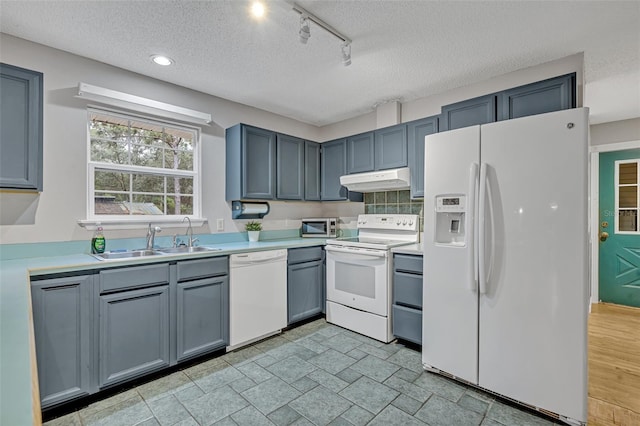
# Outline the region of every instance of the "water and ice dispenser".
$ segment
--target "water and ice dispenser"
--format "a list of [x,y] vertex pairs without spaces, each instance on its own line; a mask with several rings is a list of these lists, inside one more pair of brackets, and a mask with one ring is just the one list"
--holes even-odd
[[436,197],[436,223],[435,242],[438,244],[456,246],[466,246],[466,228],[465,224],[466,206],[466,195],[440,195]]

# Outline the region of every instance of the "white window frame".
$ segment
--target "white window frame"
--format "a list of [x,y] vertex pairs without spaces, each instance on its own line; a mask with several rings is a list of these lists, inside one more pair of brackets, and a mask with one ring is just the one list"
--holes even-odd
[[[625,160],[619,160],[615,161],[614,182],[614,204],[615,208],[614,225],[614,233],[622,235],[636,235],[640,234],[640,223],[637,224],[638,230],[636,231],[620,231],[619,226],[619,214],[620,210],[635,210],[637,215],[635,220],[640,221],[640,159],[630,159]],[[634,208],[628,207],[619,208],[619,187],[636,186],[637,194],[636,205]],[[637,169],[636,184],[619,184],[619,170],[621,164],[629,164],[632,163],[637,163]]]
[[[98,225],[110,229],[129,229],[146,227],[149,223],[158,224],[174,224],[179,227],[184,224],[184,218],[188,216],[194,226],[201,226],[206,222],[206,218],[202,217],[201,162],[201,128],[151,116],[137,114],[106,108],[92,106],[87,108],[87,173],[86,220],[78,220],[79,225],[89,229],[95,229]],[[140,166],[98,162],[91,159],[91,148],[90,117],[92,113],[102,114],[120,117],[129,120],[143,121],[158,125],[181,129],[194,133],[193,150],[193,171],[156,168]],[[189,215],[95,215],[95,174],[96,170],[105,170],[138,173],[146,173],[153,172],[154,174],[193,177],[193,213]]]

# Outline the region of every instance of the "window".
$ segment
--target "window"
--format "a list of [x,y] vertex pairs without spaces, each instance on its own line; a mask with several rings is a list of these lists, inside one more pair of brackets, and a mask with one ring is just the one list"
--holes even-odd
[[615,215],[616,224],[615,228],[617,233],[639,233],[638,222],[638,212],[640,207],[639,200],[640,200],[639,193],[640,184],[639,173],[640,169],[638,166],[640,160],[628,160],[616,161],[615,166],[615,184],[616,192],[615,196],[616,216]]
[[159,216],[200,217],[199,182],[199,129],[101,110],[89,109],[89,192],[88,215],[90,220],[125,221],[148,219],[158,221]]

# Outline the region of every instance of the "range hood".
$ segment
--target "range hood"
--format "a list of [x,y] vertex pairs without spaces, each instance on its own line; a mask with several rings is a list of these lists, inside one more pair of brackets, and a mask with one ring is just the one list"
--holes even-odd
[[367,192],[393,190],[410,189],[410,169],[406,167],[402,168],[346,175],[340,177],[340,185],[347,187],[350,191],[361,192]]

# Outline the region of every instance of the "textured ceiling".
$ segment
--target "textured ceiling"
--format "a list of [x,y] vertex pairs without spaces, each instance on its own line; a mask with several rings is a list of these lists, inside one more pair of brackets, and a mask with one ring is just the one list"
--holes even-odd
[[[0,31],[9,34],[183,86],[320,126],[371,112],[374,103],[395,98],[406,102],[584,51],[586,88],[585,105],[592,107],[592,123],[640,117],[640,2],[600,1],[317,1],[301,0],[297,3],[352,39],[352,66],[342,66],[339,40],[311,23],[311,37],[305,46],[298,39],[299,17],[285,1],[268,1],[268,15],[259,23],[248,17],[249,1],[0,1]],[[174,66],[165,68],[152,64],[148,56],[157,53],[167,54],[176,61]]]

